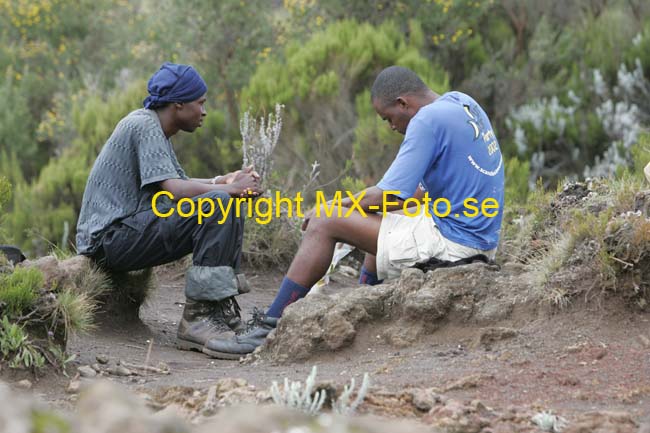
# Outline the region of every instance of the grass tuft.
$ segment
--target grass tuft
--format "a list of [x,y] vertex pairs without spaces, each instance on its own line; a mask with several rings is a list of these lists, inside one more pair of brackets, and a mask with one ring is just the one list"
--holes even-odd
[[0,301],[2,312],[13,317],[18,317],[33,306],[39,295],[39,291],[43,286],[44,281],[43,275],[38,269],[32,268],[19,268],[15,269],[13,273],[5,275],[0,275]]

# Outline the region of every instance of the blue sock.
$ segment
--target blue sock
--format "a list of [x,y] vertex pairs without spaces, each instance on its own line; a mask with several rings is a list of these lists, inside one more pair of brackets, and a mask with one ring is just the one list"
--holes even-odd
[[277,295],[275,299],[266,313],[269,317],[280,318],[286,306],[306,296],[310,289],[304,287],[293,281],[287,277],[284,277]]
[[377,274],[375,273],[370,272],[364,267],[366,266],[362,266],[361,270],[361,274],[359,279],[359,283],[362,284],[374,285],[379,284],[383,282],[383,279],[379,281]]

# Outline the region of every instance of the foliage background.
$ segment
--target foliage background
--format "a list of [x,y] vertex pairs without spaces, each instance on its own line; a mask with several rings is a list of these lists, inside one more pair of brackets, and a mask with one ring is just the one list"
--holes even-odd
[[12,195],[4,186],[0,242],[17,243],[33,256],[45,253],[53,244],[62,249],[73,248],[74,229],[85,182],[96,155],[120,117],[139,106],[146,93],[146,79],[166,60],[195,65],[209,85],[208,119],[197,133],[180,135],[174,139],[180,161],[192,177],[207,177],[239,168],[241,161],[239,119],[246,109],[258,115],[271,112],[276,101],[285,105],[285,125],[275,155],[275,175],[286,192],[300,190],[307,183],[314,159],[320,163],[319,187],[331,191],[344,183],[359,186],[376,183],[396,153],[400,140],[373,112],[367,93],[374,77],[385,65],[400,64],[413,68],[438,92],[454,89],[470,93],[488,111],[507,159],[507,197],[510,204],[523,204],[540,176],[544,187],[553,188],[560,179],[599,175],[611,176],[632,163],[632,150],[650,125],[650,3],[640,0],[401,0],[397,1],[363,0],[348,2],[340,0],[223,0],[219,2],[164,0],[0,0],[0,100],[0,176],[12,183]]

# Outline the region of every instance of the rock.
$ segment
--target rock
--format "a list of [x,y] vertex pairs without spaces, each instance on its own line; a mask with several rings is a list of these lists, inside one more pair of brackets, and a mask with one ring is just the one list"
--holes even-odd
[[31,390],[32,386],[33,386],[32,382],[26,379],[18,382],[15,385],[17,388],[27,390]]
[[448,392],[454,390],[462,390],[476,388],[480,386],[483,382],[494,379],[494,376],[489,374],[475,374],[460,379],[452,382],[442,388],[442,392]]
[[601,347],[596,347],[590,352],[591,358],[592,356],[594,360],[600,360],[604,358],[608,353],[608,352],[605,348]]
[[167,419],[172,419],[176,418],[185,420],[186,421],[191,421],[194,414],[186,409],[181,403],[171,403],[165,407],[161,410],[152,415],[153,417],[164,420]]
[[406,295],[406,294],[418,291],[422,286],[425,279],[425,275],[423,271],[419,269],[412,268],[408,268],[402,271],[399,281],[398,289],[401,294]]
[[430,389],[422,389],[418,388],[410,391],[412,397],[413,405],[419,410],[425,412],[429,412],[432,408],[435,405],[441,401],[439,396]]
[[368,320],[377,319],[384,319],[391,311],[393,303],[394,285],[380,284],[382,285],[370,286],[366,285],[352,290],[345,294],[344,302],[359,306],[365,310]]
[[96,356],[96,360],[98,363],[103,365],[108,364],[109,360],[109,357],[106,355],[101,354]]
[[626,412],[600,411],[582,414],[562,432],[565,433],[638,433],[638,427],[632,416]]
[[418,323],[413,323],[405,321],[399,321],[383,332],[383,339],[390,345],[400,348],[407,347],[413,344],[424,331],[424,326]]
[[93,368],[87,365],[83,366],[81,366],[77,368],[77,370],[82,377],[91,378],[92,378],[96,377],[97,373]]
[[473,343],[473,347],[483,347],[486,349],[491,349],[495,342],[515,337],[517,335],[517,331],[513,329],[509,328],[501,327],[490,327],[482,329],[478,335],[475,339]]
[[68,275],[59,266],[58,260],[53,256],[45,256],[35,260],[27,260],[20,264],[21,266],[38,268],[43,274],[45,287],[48,290],[52,290],[57,287],[63,286]]
[[77,255],[59,262],[59,268],[65,273],[67,277],[71,279],[80,274],[89,267],[91,262],[89,258],[85,256],[81,255]]
[[[356,297],[352,298],[339,296],[330,297],[316,294],[290,305],[285,311],[273,338],[268,338],[258,353],[264,354],[275,362],[283,362],[289,359],[293,361],[307,358],[314,352],[335,350],[348,346],[354,339],[356,335],[356,325],[369,317],[364,303],[355,302]],[[380,310],[375,304],[382,298],[374,297],[369,308]],[[300,329],[300,332],[294,332],[295,329]]]
[[91,368],[97,373],[101,373],[102,371],[102,369],[99,363],[95,363],[91,365]]
[[77,394],[80,390],[81,386],[81,382],[78,380],[74,380],[70,381],[66,389],[66,392],[70,394]]
[[283,432],[299,432],[308,433],[315,432],[372,433],[441,433],[437,430],[434,430],[415,421],[405,419],[395,420],[385,419],[369,416],[345,417],[326,413],[313,417],[297,411],[274,405],[268,406],[245,406],[230,408],[226,411],[219,411],[215,417],[209,419],[197,429],[196,433],[250,433]]
[[405,318],[413,320],[422,320],[425,316],[430,321],[435,321],[445,316],[450,307],[453,295],[451,291],[442,287],[430,287],[426,285],[421,290],[407,295],[403,306]]
[[327,347],[332,350],[337,350],[351,343],[356,335],[356,331],[354,325],[347,320],[341,313],[334,313],[332,314],[327,314],[323,321],[323,327],[326,331],[323,337]]
[[474,320],[479,323],[486,323],[484,324],[494,323],[506,319],[510,317],[514,308],[514,303],[510,301],[502,299],[495,299],[489,298],[477,304],[477,310],[474,316]]
[[121,387],[106,381],[98,381],[86,388],[80,395],[77,407],[77,417],[78,431],[83,432],[104,433],[173,433],[190,432],[189,426],[171,410],[156,416],[146,407],[144,401]]
[[650,338],[649,338],[645,335],[641,334],[640,336],[639,334],[639,341],[641,342],[642,346],[646,348],[650,348]]
[[108,368],[106,371],[110,374],[118,376],[124,376],[122,377],[133,375],[131,374],[135,374],[130,370],[123,366],[119,365],[117,366]]
[[[5,384],[0,382],[0,421],[0,432],[5,433],[31,433],[36,431],[47,432],[71,432],[73,431],[68,420],[44,407],[44,405],[32,397],[30,398],[16,393]],[[38,413],[40,422],[38,428],[33,423],[35,413]]]
[[[380,335],[383,340],[397,347],[412,345],[421,335],[433,332],[443,324],[454,324],[479,321],[501,320],[511,315],[513,308],[513,294],[526,293],[531,289],[530,276],[524,267],[512,267],[511,273],[497,272],[498,267],[476,263],[452,268],[441,268],[425,273],[417,269],[405,269],[398,281],[373,286],[353,287],[330,295],[317,293],[292,304],[286,309],[277,327],[254,353],[244,359],[245,363],[268,361],[275,363],[305,360],[320,352],[330,352],[348,347],[358,338],[359,332],[364,326],[374,327],[380,324],[380,330],[372,335]],[[477,344],[487,346],[496,341],[513,336],[512,331],[495,328],[484,333]]]

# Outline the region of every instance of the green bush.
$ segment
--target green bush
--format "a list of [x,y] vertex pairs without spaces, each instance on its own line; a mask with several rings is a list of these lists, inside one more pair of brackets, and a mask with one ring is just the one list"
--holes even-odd
[[645,166],[650,163],[650,133],[646,133],[640,136],[638,143],[631,147],[630,152],[632,156],[633,168],[632,168],[634,176],[640,179],[645,179],[644,170]]
[[44,282],[42,273],[38,269],[32,268],[16,268],[13,273],[5,275],[0,275],[0,303],[3,305],[1,314],[16,317],[21,315],[32,307],[38,296]]
[[530,166],[528,161],[522,161],[515,157],[508,159],[505,165],[505,192],[506,208],[515,205],[525,205],[527,202],[529,187]]
[[0,177],[0,212],[3,208],[11,199],[11,185],[7,179],[3,177]]
[[[9,213],[6,217],[6,229],[19,246],[35,255],[43,255],[54,245],[63,250],[69,249],[74,240],[76,224],[88,175],[97,155],[119,120],[130,111],[138,107],[143,99],[144,84],[138,81],[120,92],[115,92],[107,97],[82,93],[76,97],[72,103],[69,122],[72,126],[73,137],[69,146],[65,147],[60,156],[49,161],[36,179],[29,183],[17,184]],[[66,224],[69,230],[67,239],[63,239]]]
[[[341,161],[354,160],[355,170],[351,175],[363,178],[366,183],[376,182],[378,174],[384,171],[396,152],[395,143],[400,142],[397,134],[386,142],[376,141],[388,137],[389,128],[372,119],[378,118],[371,108],[367,91],[378,73],[385,67],[395,64],[409,67],[417,72],[432,89],[441,93],[449,88],[447,74],[440,68],[433,65],[421,52],[423,43],[418,22],[411,22],[411,38],[407,38],[394,23],[387,22],[377,26],[343,19],[313,34],[307,41],[295,41],[287,44],[283,54],[273,55],[259,66],[241,95],[241,107],[251,107],[254,112],[270,112],[277,102],[286,106],[285,124],[275,157],[277,170],[285,173],[285,186],[294,187],[301,183],[301,175],[309,172],[308,166],[316,159],[320,164],[321,178],[326,182],[337,177],[341,170]],[[329,188],[334,189],[339,185],[333,184]]]

